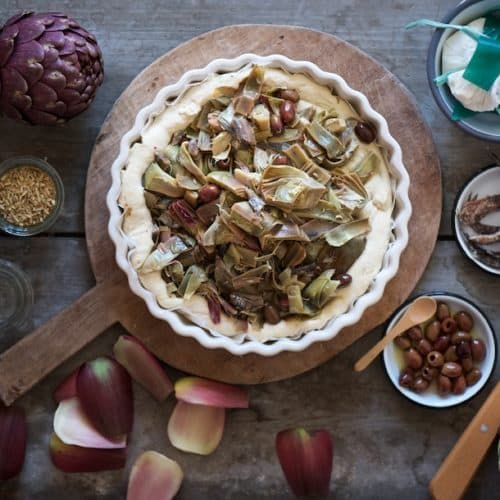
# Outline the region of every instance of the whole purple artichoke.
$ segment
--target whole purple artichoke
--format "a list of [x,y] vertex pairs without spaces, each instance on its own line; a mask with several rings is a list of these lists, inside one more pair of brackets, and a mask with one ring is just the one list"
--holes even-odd
[[61,13],[42,13],[24,12],[11,17],[0,31],[0,111],[11,118],[25,120],[33,124],[49,125],[62,123],[85,110],[92,101],[97,88],[103,81],[103,67],[102,54],[95,38],[72,19]]

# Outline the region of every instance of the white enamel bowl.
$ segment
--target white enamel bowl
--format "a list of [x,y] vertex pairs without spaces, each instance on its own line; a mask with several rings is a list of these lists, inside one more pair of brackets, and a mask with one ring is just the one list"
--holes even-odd
[[[494,330],[489,321],[482,311],[470,301],[457,295],[437,292],[423,295],[435,296],[436,300],[447,303],[453,313],[463,310],[469,313],[474,321],[473,338],[480,338],[486,345],[486,357],[481,363],[475,364],[482,372],[480,380],[474,385],[466,388],[465,393],[458,395],[451,394],[444,396],[438,394],[434,380],[429,389],[419,394],[399,384],[399,378],[402,367],[402,357],[401,350],[392,342],[383,350],[383,360],[386,371],[392,383],[401,394],[414,402],[428,407],[443,408],[458,405],[470,399],[482,389],[492,374],[495,365],[496,355],[496,343]],[[407,308],[408,303],[397,311],[391,320],[387,328],[387,332],[394,326]]]
[[[500,242],[490,244],[477,248],[472,245],[468,240],[467,236],[471,236],[477,234],[473,229],[462,225],[458,216],[466,202],[472,199],[479,199],[487,196],[500,195],[500,166],[494,165],[482,170],[476,174],[466,183],[457,196],[452,216],[452,224],[457,242],[464,255],[480,268],[493,275],[500,276]],[[500,209],[489,214],[482,219],[482,223],[500,226]]]

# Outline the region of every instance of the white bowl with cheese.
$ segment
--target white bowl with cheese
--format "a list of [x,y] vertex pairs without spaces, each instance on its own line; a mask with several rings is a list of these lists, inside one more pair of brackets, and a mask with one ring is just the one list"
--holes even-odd
[[[500,115],[494,111],[477,112],[457,120],[451,120],[456,102],[448,84],[436,85],[434,79],[458,65],[468,62],[475,49],[476,42],[463,33],[458,34],[454,29],[447,29],[436,29],[430,43],[427,59],[427,73],[429,85],[436,102],[441,110],[453,123],[466,132],[478,138],[492,142],[500,142]],[[473,28],[482,31],[485,15],[497,10],[500,16],[500,4],[498,0],[464,0],[444,16],[441,22],[445,23],[465,26],[471,23]],[[486,93],[465,81],[460,76],[463,71],[449,75],[448,82],[460,95],[465,107],[475,110],[480,110],[488,108],[489,101],[496,100],[500,91],[498,78],[491,90],[493,97],[487,97]],[[454,39],[453,47],[448,47],[448,55],[452,55],[449,61],[443,61],[443,48],[452,35]]]

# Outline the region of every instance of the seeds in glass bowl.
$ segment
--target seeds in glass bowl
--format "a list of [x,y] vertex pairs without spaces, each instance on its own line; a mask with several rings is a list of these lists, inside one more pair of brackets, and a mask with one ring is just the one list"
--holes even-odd
[[21,227],[28,227],[42,223],[52,212],[56,204],[56,187],[54,182],[48,174],[35,166],[24,165],[9,169],[0,178],[0,216],[11,224]]

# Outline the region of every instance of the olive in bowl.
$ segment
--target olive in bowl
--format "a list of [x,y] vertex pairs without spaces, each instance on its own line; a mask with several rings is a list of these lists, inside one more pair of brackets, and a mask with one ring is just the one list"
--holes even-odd
[[[493,371],[496,358],[496,342],[493,328],[484,314],[473,304],[465,298],[453,294],[433,293],[426,295],[435,297],[437,304],[437,310],[435,315],[427,321],[408,330],[386,347],[383,353],[384,365],[391,381],[398,391],[413,401],[425,406],[436,407],[447,407],[457,405],[471,398],[484,386]],[[407,308],[408,302],[394,314],[387,328],[387,332],[393,327]]]

